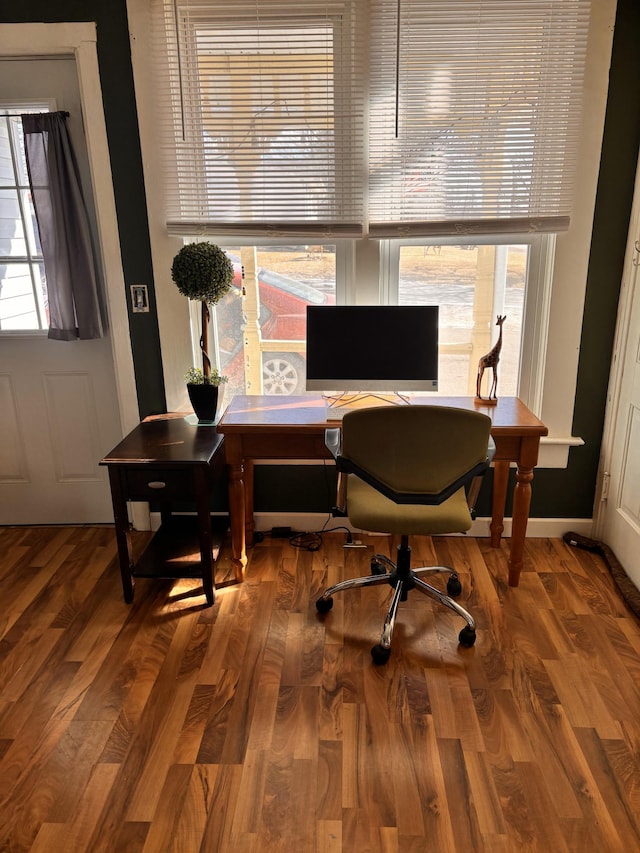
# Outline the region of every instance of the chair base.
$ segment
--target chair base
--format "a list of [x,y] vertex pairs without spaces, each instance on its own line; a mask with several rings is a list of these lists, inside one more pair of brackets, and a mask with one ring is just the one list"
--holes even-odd
[[[471,614],[457,603],[452,597],[461,593],[461,587],[457,573],[452,568],[444,566],[422,567],[413,570],[409,568],[410,549],[405,542],[398,547],[398,561],[397,565],[384,555],[373,555],[371,562],[371,574],[367,576],[340,582],[326,589],[316,602],[317,611],[322,614],[329,612],[333,606],[333,594],[355,588],[377,586],[388,582],[394,591],[381,634],[380,642],[370,650],[374,663],[383,665],[389,659],[392,639],[398,609],[400,602],[406,600],[410,590],[417,590],[452,610],[464,619],[466,624],[460,632],[458,638],[460,644],[466,647],[474,646],[476,638],[476,624]],[[426,583],[420,576],[429,573],[445,573],[449,575],[446,594],[430,584]]]

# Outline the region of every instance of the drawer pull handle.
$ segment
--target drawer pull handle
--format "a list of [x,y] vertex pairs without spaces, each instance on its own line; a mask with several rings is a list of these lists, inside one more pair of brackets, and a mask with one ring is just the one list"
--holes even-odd
[[148,487],[152,489],[162,489],[166,487],[166,483],[162,481],[152,481],[148,483]]

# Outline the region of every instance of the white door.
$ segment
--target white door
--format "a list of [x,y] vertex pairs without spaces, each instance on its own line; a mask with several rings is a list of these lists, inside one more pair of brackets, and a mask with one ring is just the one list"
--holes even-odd
[[597,534],[599,539],[610,547],[635,585],[640,587],[640,468],[640,168],[636,178],[636,186],[621,293],[610,388],[610,398],[603,442],[601,478],[604,485],[597,515]]
[[[51,341],[42,333],[14,330],[0,331],[0,524],[104,523],[113,521],[107,474],[99,465],[100,460],[122,436],[120,410],[116,385],[112,343],[109,337],[98,340],[69,342]],[[74,145],[86,192],[92,193],[87,152],[84,143],[83,118],[75,59],[68,57],[62,58],[19,60],[0,59],[0,103],[23,103],[35,97],[54,98],[55,108],[69,110]],[[95,208],[92,201],[88,206],[93,214]]]

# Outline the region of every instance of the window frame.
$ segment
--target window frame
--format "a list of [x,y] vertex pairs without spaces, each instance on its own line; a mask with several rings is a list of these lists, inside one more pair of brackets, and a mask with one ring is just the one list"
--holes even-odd
[[[539,412],[542,406],[550,314],[550,307],[553,282],[553,263],[556,239],[554,234],[528,234],[514,234],[484,235],[473,238],[473,245],[527,245],[529,249],[526,277],[519,359],[518,396],[534,412]],[[390,240],[343,240],[335,242],[336,276],[336,304],[398,305],[400,250],[402,246],[455,245],[469,241],[458,236],[448,236],[435,239],[413,238]],[[244,237],[233,240],[222,236],[210,238],[212,242],[257,247],[287,245],[292,241]],[[193,359],[199,358],[200,313],[192,306],[189,310]],[[212,344],[210,355],[219,368],[218,358],[217,335],[214,309],[211,319]],[[186,242],[203,239],[196,234],[184,238]],[[356,276],[356,259],[359,255],[359,265]],[[363,264],[367,265],[367,272],[363,272]]]
[[398,304],[400,248],[404,246],[415,245],[457,245],[463,242],[471,242],[475,245],[527,245],[529,249],[524,299],[519,361],[518,396],[533,411],[541,411],[543,388],[540,379],[544,374],[549,321],[549,308],[553,283],[553,261],[556,239],[554,234],[526,234],[511,234],[485,235],[464,238],[448,236],[430,240],[412,238],[381,241],[387,261],[381,265],[380,292],[387,304]]
[[[589,107],[583,114],[575,182],[576,190],[574,212],[569,230],[555,237],[555,252],[539,260],[540,273],[549,277],[550,289],[541,295],[530,288],[526,311],[539,310],[548,312],[544,328],[533,328],[522,358],[523,382],[530,384],[529,399],[535,412],[549,428],[549,436],[543,439],[537,467],[564,468],[567,464],[570,447],[582,444],[581,438],[571,435],[590,245],[607,96],[611,52],[615,19],[615,0],[602,0],[591,5],[585,84]],[[155,81],[150,71],[148,58],[154,46],[149,0],[127,0],[131,35],[132,58],[151,234],[152,253],[168,407],[177,410],[184,405],[186,397],[182,378],[191,348],[191,337],[184,300],[167,281],[172,259],[182,244],[182,239],[167,233],[163,210],[162,161],[158,153]],[[379,267],[386,262],[384,249],[376,240],[365,238],[346,245],[347,271],[344,281],[345,299],[357,305],[379,296]],[[206,237],[216,242],[231,242],[231,236],[210,234]],[[256,241],[245,234],[232,240],[239,246],[239,237],[251,245]],[[545,357],[534,364],[535,352],[542,349]],[[331,243],[340,244],[335,235],[330,236]]]

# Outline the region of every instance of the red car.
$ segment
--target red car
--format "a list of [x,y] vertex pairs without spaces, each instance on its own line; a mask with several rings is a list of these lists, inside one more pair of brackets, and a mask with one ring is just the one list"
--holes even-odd
[[[305,389],[306,373],[304,351],[306,339],[306,305],[332,304],[335,300],[332,294],[326,294],[312,286],[278,273],[260,268],[258,272],[261,335],[263,340],[300,341],[300,349],[280,352],[263,352],[262,360],[263,393],[288,395],[302,393]],[[244,393],[244,362],[242,342],[242,269],[240,263],[234,262],[235,277],[234,281],[235,291],[228,294],[216,307],[221,365],[220,372],[229,376],[229,390],[233,393]]]

